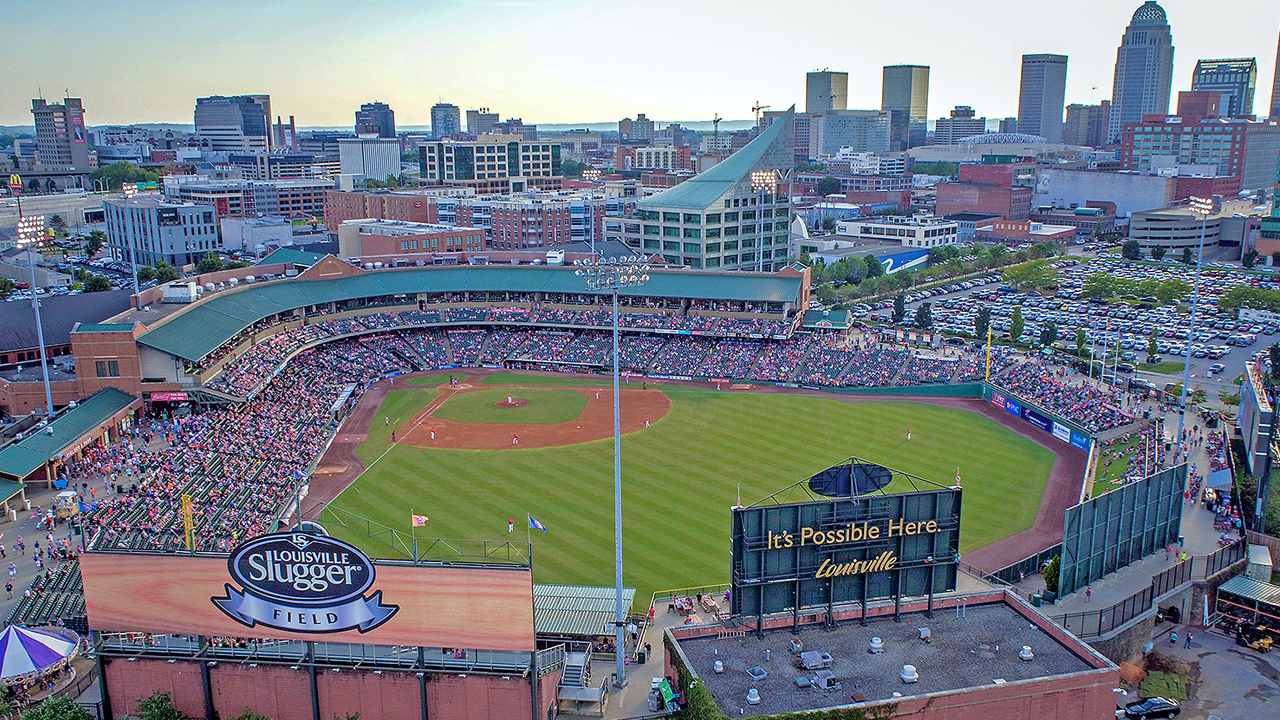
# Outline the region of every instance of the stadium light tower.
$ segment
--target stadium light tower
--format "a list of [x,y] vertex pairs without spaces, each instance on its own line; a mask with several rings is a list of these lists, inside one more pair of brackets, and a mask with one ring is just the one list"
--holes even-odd
[[582,177],[590,183],[587,212],[587,221],[589,225],[590,235],[590,244],[592,259],[596,259],[596,226],[594,218],[595,214],[595,197],[594,193],[595,187],[601,176],[600,169],[593,167],[588,167],[582,171]]
[[1195,340],[1195,329],[1199,298],[1202,260],[1207,218],[1213,211],[1214,202],[1210,199],[1193,196],[1189,198],[1191,210],[1203,220],[1199,243],[1188,334],[1180,403],[1180,412],[1177,439],[1180,447],[1184,448],[1184,460],[1186,459],[1183,438],[1187,405],[1190,362],[1192,355],[1191,347]]
[[758,272],[763,272],[764,235],[765,227],[763,214],[766,195],[772,195],[776,192],[777,182],[777,173],[773,170],[758,170],[750,173],[752,191],[757,193],[759,200],[757,208],[757,246]]
[[40,359],[43,375],[46,398],[45,417],[51,419],[53,412],[47,352],[44,341],[35,270],[34,250],[44,232],[44,215],[38,215],[24,218],[22,214],[21,200],[22,180],[17,174],[9,176],[10,189],[16,197],[18,221],[18,243],[26,247],[31,276],[30,289],[35,317]]
[[613,308],[612,320],[613,360],[614,461],[615,559],[616,600],[615,604],[616,672],[615,687],[625,687],[626,679],[625,661],[626,657],[625,612],[623,594],[622,554],[622,521],[619,358],[618,291],[622,288],[643,286],[649,280],[649,267],[642,256],[615,258],[599,261],[593,257],[590,261],[575,261],[575,274],[583,279],[589,289],[595,291],[608,291],[612,292]]

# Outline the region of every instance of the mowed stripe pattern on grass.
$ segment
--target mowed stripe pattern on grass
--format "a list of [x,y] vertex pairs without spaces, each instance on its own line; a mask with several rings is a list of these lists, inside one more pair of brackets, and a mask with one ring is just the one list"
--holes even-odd
[[[954,482],[957,464],[963,476],[962,551],[978,548],[1031,526],[1055,456],[1049,451],[978,414],[928,404],[868,401],[849,404],[826,398],[728,393],[681,386],[662,386],[673,399],[672,412],[650,428],[623,436],[624,579],[644,597],[657,590],[728,581],[730,511],[740,482],[743,503],[749,504],[854,454],[946,485]],[[333,505],[408,532],[408,508],[432,518],[421,537],[509,539],[522,542],[528,513],[547,526],[550,534],[533,533],[535,578],[540,582],[610,585],[613,579],[613,481],[611,440],[557,448],[497,452],[424,449],[398,445]],[[336,527],[335,534],[378,553],[387,548]],[[515,518],[517,533],[507,534],[507,518]]]

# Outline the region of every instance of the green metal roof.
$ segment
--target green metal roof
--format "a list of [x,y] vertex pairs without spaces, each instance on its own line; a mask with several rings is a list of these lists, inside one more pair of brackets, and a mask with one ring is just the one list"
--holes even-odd
[[86,434],[110,419],[113,415],[129,406],[136,397],[112,387],[102,390],[72,408],[66,410],[47,427],[0,451],[0,474],[21,480],[52,458],[61,453]]
[[806,328],[810,327],[847,329],[850,324],[850,313],[846,310],[833,310],[829,311],[815,310],[807,310],[803,316],[801,326]]
[[133,323],[77,323],[73,328],[72,332],[120,332],[125,333],[132,332],[133,328]]
[[[590,294],[572,267],[490,265],[388,269],[364,272],[348,277],[325,279],[296,279],[253,285],[216,294],[188,308],[139,336],[139,343],[187,360],[198,360],[250,325],[268,316],[308,306],[355,298],[400,294],[493,291]],[[646,286],[622,290],[620,295],[715,300],[798,303],[802,277],[742,273],[653,270]]]
[[[750,175],[770,153],[775,142],[780,140],[793,146],[794,140],[794,105],[781,117],[777,119],[763,132],[741,149],[709,169],[665,191],[637,201],[637,208],[673,208],[706,210],[728,193],[740,182],[750,182]],[[793,150],[788,156],[787,168],[791,166],[795,155]]]
[[260,265],[290,263],[308,266],[312,266],[325,257],[327,254],[304,251],[293,248],[284,247],[274,251],[255,264]]
[[[613,622],[616,616],[616,589],[612,587],[534,584],[533,589],[534,599],[535,633],[578,636],[605,636],[614,634]],[[634,599],[635,588],[623,588],[624,612],[628,612]]]
[[23,483],[0,480],[0,501],[7,501],[21,493],[24,489]]
[[1230,593],[1240,597],[1275,606],[1280,607],[1280,586],[1268,583],[1258,582],[1243,576],[1237,576],[1218,587],[1219,593],[1224,592]]

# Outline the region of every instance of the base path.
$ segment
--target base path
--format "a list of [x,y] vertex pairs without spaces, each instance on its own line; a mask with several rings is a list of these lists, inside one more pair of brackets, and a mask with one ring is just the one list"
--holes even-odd
[[[613,397],[611,388],[598,392],[584,388],[565,388],[578,392],[587,398],[587,404],[577,419],[555,424],[464,423],[430,416],[437,406],[428,406],[426,415],[420,414],[407,425],[398,443],[427,448],[490,450],[513,450],[561,446],[610,438],[613,431]],[[621,395],[621,431],[625,433],[643,429],[647,420],[653,422],[666,415],[671,409],[671,400],[659,390],[623,389]],[[481,388],[474,386],[456,393],[461,395]],[[515,396],[517,406],[528,403]],[[503,399],[495,406],[507,407]],[[518,445],[512,442],[514,436],[519,438]]]

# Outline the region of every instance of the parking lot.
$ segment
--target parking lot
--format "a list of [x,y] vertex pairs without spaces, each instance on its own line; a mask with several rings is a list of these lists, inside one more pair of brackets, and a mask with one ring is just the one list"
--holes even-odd
[[[1017,291],[1003,284],[998,273],[935,290],[908,294],[905,325],[911,325],[920,303],[932,303],[932,329],[976,336],[974,322],[980,308],[989,308],[991,325],[997,337],[1007,338],[1015,308],[1020,308],[1025,324],[1022,341],[1037,341],[1045,324],[1055,323],[1059,345],[1074,347],[1077,329],[1084,329],[1088,346],[1098,359],[1106,359],[1108,376],[1114,372],[1118,383],[1139,377],[1157,388],[1182,379],[1181,367],[1167,362],[1163,365],[1146,365],[1151,334],[1156,333],[1156,361],[1191,362],[1192,389],[1204,388],[1210,402],[1217,402],[1219,391],[1238,392],[1235,382],[1249,359],[1279,338],[1280,327],[1273,324],[1241,322],[1231,313],[1217,311],[1216,301],[1220,295],[1239,283],[1271,289],[1280,288],[1276,277],[1266,272],[1242,272],[1223,263],[1208,264],[1203,268],[1195,333],[1192,338],[1189,308],[1192,294],[1163,304],[1155,296],[1138,296],[1121,301],[1082,298],[1081,291],[1089,275],[1103,273],[1135,282],[1177,279],[1192,285],[1194,270],[1183,265],[1134,263],[1114,258],[1086,258],[1064,257],[1052,262],[1058,273],[1056,287],[1049,291]],[[885,321],[892,317],[892,299],[857,307],[857,314]]]

